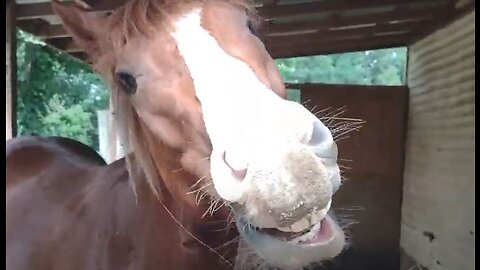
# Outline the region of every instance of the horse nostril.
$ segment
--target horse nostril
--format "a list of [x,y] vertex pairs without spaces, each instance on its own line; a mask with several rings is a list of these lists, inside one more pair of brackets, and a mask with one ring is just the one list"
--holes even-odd
[[239,159],[233,159],[231,155],[227,155],[226,151],[223,154],[223,160],[227,166],[231,169],[233,175],[238,179],[242,180],[245,178],[247,171],[247,165]]
[[337,152],[336,145],[333,139],[332,135],[330,131],[321,121],[318,120],[313,123],[313,128],[311,137],[308,143],[309,146],[312,146],[317,156],[322,158],[336,160],[337,158]]
[[314,146],[321,144],[331,138],[331,135],[330,130],[320,121],[318,120],[313,123],[313,128],[311,138],[309,142],[308,141],[309,145]]

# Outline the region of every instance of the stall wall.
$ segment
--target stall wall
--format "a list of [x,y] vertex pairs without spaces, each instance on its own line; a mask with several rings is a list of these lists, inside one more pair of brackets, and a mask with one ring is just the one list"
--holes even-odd
[[408,72],[409,100],[409,115],[407,125],[406,154],[404,174],[401,232],[401,245],[404,255],[401,269],[438,269],[465,270],[474,269],[475,239],[474,203],[475,189],[474,170],[475,149],[475,115],[475,47],[475,11],[467,15],[421,40],[409,48]]
[[[360,130],[349,133],[347,138],[338,134],[339,162],[344,170],[343,175],[347,178],[333,198],[332,208],[341,224],[351,224],[347,228],[349,246],[340,256],[329,262],[325,262],[322,270],[398,270],[400,262],[400,250],[399,246],[402,192],[402,178],[404,154],[406,113],[408,93],[406,86],[370,86],[348,85],[305,84],[296,86],[301,90],[301,98],[307,107],[314,107],[321,119],[335,131],[344,118],[349,122],[359,118],[364,122]],[[337,115],[337,112],[344,110],[343,114]]]

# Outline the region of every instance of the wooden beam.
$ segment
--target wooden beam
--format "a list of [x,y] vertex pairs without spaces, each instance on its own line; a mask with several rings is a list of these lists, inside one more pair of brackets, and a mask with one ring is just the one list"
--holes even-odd
[[47,44],[49,44],[55,47],[60,50],[68,52],[82,52],[83,50],[79,47],[77,45],[74,41],[73,39],[68,37],[69,38],[58,38],[50,39],[46,40]]
[[342,53],[360,51],[380,49],[406,46],[410,40],[415,38],[418,35],[412,34],[406,34],[402,35],[385,36],[370,38],[359,38],[341,42],[342,41],[330,41],[326,42],[322,40],[318,40],[307,45],[299,45],[294,43],[288,46],[272,46],[267,48],[272,57],[277,58],[299,57],[303,56],[322,55],[338,53]]
[[16,11],[16,5],[14,1],[7,1],[6,6],[6,140],[15,137],[17,132],[16,127],[16,98],[17,94],[16,89],[16,21],[15,15]]
[[91,5],[92,9],[96,10],[105,11],[111,11],[116,9],[122,6],[127,2],[130,0],[94,0],[96,1],[91,1]]
[[400,91],[405,90],[405,86],[397,86],[375,85],[364,85],[348,84],[344,84],[338,85],[340,84],[324,83],[313,83],[308,82],[304,83],[285,83],[286,88],[295,89],[310,91],[319,91],[319,89],[336,89],[355,88],[359,88],[367,90],[381,89],[385,89],[385,88],[398,90]]
[[[52,9],[50,2],[42,2],[40,3],[34,3],[24,4],[18,5],[17,19],[22,20],[40,18],[47,16],[55,15]],[[128,0],[100,0],[92,2],[92,8],[94,12],[101,12],[110,11],[115,9],[123,5]]]
[[[403,6],[421,3],[429,3],[433,2],[437,3],[446,2],[449,0],[370,0],[362,1],[340,0],[331,0],[317,1],[305,3],[286,4],[280,5],[269,5],[270,2],[276,2],[273,0],[264,0],[268,4],[258,8],[258,12],[264,16],[271,18],[296,15],[308,14],[322,12],[342,11],[349,10],[374,8],[384,6],[389,6],[393,5],[398,6]],[[40,3],[21,4],[18,9],[17,18],[21,20],[28,19],[39,18],[47,16],[54,15],[50,2],[44,2]],[[129,0],[100,0],[96,1],[91,1],[91,6],[94,11],[111,11],[125,4]]]
[[[356,30],[345,30],[345,32],[331,32],[331,28],[335,28],[353,25],[359,25],[373,23],[379,24],[379,28],[395,28],[399,31],[404,31],[397,25],[387,25],[392,21],[412,20],[424,29],[424,22],[432,18],[441,18],[446,20],[453,11],[447,0],[368,0],[362,1],[340,0],[326,0],[309,3],[275,5],[276,0],[264,0],[264,5],[258,9],[269,14],[287,16],[291,14],[298,14],[365,9],[382,6],[396,6],[397,8],[387,12],[372,13],[367,15],[351,16],[346,17],[338,13],[326,18],[304,21],[299,20],[288,23],[275,22],[260,31],[260,35],[266,42],[268,48],[275,48],[275,51],[282,50],[286,47],[291,51],[291,41],[298,46],[305,46],[310,47],[309,41],[317,42],[315,33],[304,36],[274,37],[269,35],[291,31],[306,30],[318,30],[317,34],[328,35],[327,39],[343,38],[352,35],[373,35],[379,31],[375,30],[370,33],[365,29],[355,34]],[[61,25],[49,25],[45,20],[42,27],[29,24],[30,20],[20,22],[20,26],[24,27],[39,36],[47,39],[54,38],[49,43],[62,50],[77,52],[81,51],[72,40],[58,39],[60,37],[67,37],[68,35]],[[45,13],[47,9],[51,10],[50,3],[23,4],[21,8],[33,7],[27,12],[20,12],[24,18],[33,18]],[[94,9],[102,11],[110,10],[122,5],[126,0],[99,0],[91,2]],[[412,4],[433,4],[433,5],[413,8]],[[53,14],[49,10],[46,15]],[[305,40],[299,42],[297,39]]]
[[50,25],[47,21],[40,19],[35,19],[33,20],[23,20],[18,22],[17,26],[22,30],[41,38],[46,39],[51,38],[70,37],[69,33],[64,29],[63,25]]
[[376,8],[393,6],[398,7],[403,7],[417,4],[438,3],[445,3],[450,0],[366,0],[362,1],[340,0],[324,0],[322,1],[318,1],[303,3],[287,4],[264,7],[258,7],[258,13],[267,18],[273,19],[274,18],[303,15],[322,12],[334,12],[355,10]]
[[70,55],[80,60],[85,62],[89,62],[88,59],[88,55],[84,52],[69,52]]
[[[364,25],[374,23],[383,23],[395,21],[417,21],[420,25],[421,21],[437,17],[442,18],[446,18],[451,11],[451,7],[446,5],[440,5],[435,7],[422,9],[397,8],[391,11],[359,16],[344,17],[342,16],[336,16],[314,20],[302,21],[296,21],[288,23],[273,23],[265,25],[260,31],[260,35],[265,35],[283,32],[300,31],[315,29],[320,30],[325,30],[334,27],[343,27],[351,25]],[[51,25],[47,22],[40,19],[35,20],[19,21],[19,28],[42,38],[51,38],[68,37],[69,35],[62,25]]]
[[[44,2],[40,3],[21,4],[19,9],[18,16],[19,19],[29,19],[41,17],[46,16],[54,15],[49,2]],[[129,0],[87,0],[82,2],[84,2],[90,6],[93,10],[100,11],[111,11],[125,4]],[[267,6],[274,5],[279,1],[277,0],[261,0],[262,4]]]
[[17,6],[17,18],[18,20],[29,19],[39,18],[43,17],[47,15],[54,15],[50,2],[43,2],[41,3],[40,3],[21,4]]
[[265,7],[273,6],[277,5],[278,1],[279,0],[264,0],[262,1],[262,5],[265,9]]
[[107,120],[108,118],[108,129],[107,133],[109,145],[109,155],[108,159],[112,161],[116,160],[117,154],[117,132],[115,120],[115,113],[113,99],[111,95],[109,102],[109,114]]
[[444,18],[450,11],[449,5],[439,5],[439,6],[423,9],[397,8],[390,11],[364,15],[346,17],[337,15],[325,18],[310,20],[301,20],[285,23],[273,22],[264,24],[262,28],[259,32],[262,34],[266,34],[283,32],[298,31],[316,29],[328,29],[334,27],[342,27],[356,25],[362,25],[374,23],[384,23],[396,21],[404,21],[408,20],[413,21],[420,21],[437,17]]
[[285,35],[283,36],[268,36],[263,39],[264,43],[273,46],[287,46],[290,44],[307,45],[320,39],[325,41],[336,40],[349,39],[349,37],[371,37],[383,35],[389,35],[397,33],[410,33],[427,32],[438,24],[438,20],[428,20],[421,23],[414,21],[393,24],[365,25],[353,28],[344,28],[329,30],[319,30],[313,33]]
[[40,38],[45,38],[47,39],[54,38],[69,37],[70,35],[65,29],[63,26],[64,25],[48,25],[50,26],[46,27],[44,31],[37,34]]
[[410,45],[422,39],[436,31],[446,26],[472,11],[476,10],[475,9],[474,1],[470,1],[470,2],[460,7],[455,7],[455,3],[451,2],[450,5],[450,12],[447,17],[446,15],[444,18],[441,22],[427,32],[426,32],[421,36],[419,36],[415,39],[410,41]]

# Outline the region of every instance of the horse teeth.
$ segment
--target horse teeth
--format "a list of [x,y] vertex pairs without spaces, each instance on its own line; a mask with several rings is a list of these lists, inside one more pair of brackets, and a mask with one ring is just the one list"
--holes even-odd
[[327,214],[329,210],[331,205],[331,201],[330,200],[326,207],[322,209],[319,211],[313,211],[311,215],[310,222],[311,225],[319,223],[320,221],[324,219]]
[[311,216],[311,225],[319,223],[325,217],[327,213],[326,209],[321,209],[323,210],[313,212]]
[[321,227],[321,223],[318,223],[314,225],[309,232],[290,241],[295,244],[304,243],[309,241],[313,239],[317,234]]
[[292,231],[295,232],[300,232],[310,227],[310,223],[308,219],[305,217],[300,220],[296,222],[290,226]]
[[288,227],[278,227],[277,229],[283,232],[292,232],[292,230]]
[[331,201],[329,201],[326,207],[320,210],[315,210],[309,215],[301,219],[293,224],[289,227],[278,227],[277,229],[284,232],[293,232],[295,233],[303,231],[309,228],[315,226],[321,223],[322,220],[326,217],[331,205]]

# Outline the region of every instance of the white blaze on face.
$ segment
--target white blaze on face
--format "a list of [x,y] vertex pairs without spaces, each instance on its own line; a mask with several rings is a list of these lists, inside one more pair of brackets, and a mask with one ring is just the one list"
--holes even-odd
[[[244,62],[226,53],[219,45],[216,39],[206,30],[201,25],[201,10],[195,10],[177,19],[175,26],[175,30],[172,34],[176,41],[180,53],[183,57],[194,83],[197,98],[200,100],[206,129],[212,144],[213,149],[211,159],[211,173],[215,187],[220,196],[229,201],[239,201],[247,186],[247,181],[240,181],[233,176],[230,169],[223,161],[223,153],[227,153],[226,159],[235,167],[242,167],[256,158],[255,163],[264,163],[266,167],[276,155],[272,152],[268,157],[253,157],[252,150],[257,152],[277,138],[288,138],[299,142],[305,134],[305,128],[299,127],[314,127],[310,123],[316,120],[313,115],[305,117],[302,111],[297,108],[298,104],[283,100],[261,82],[251,68]],[[296,120],[289,120],[292,116]]]

